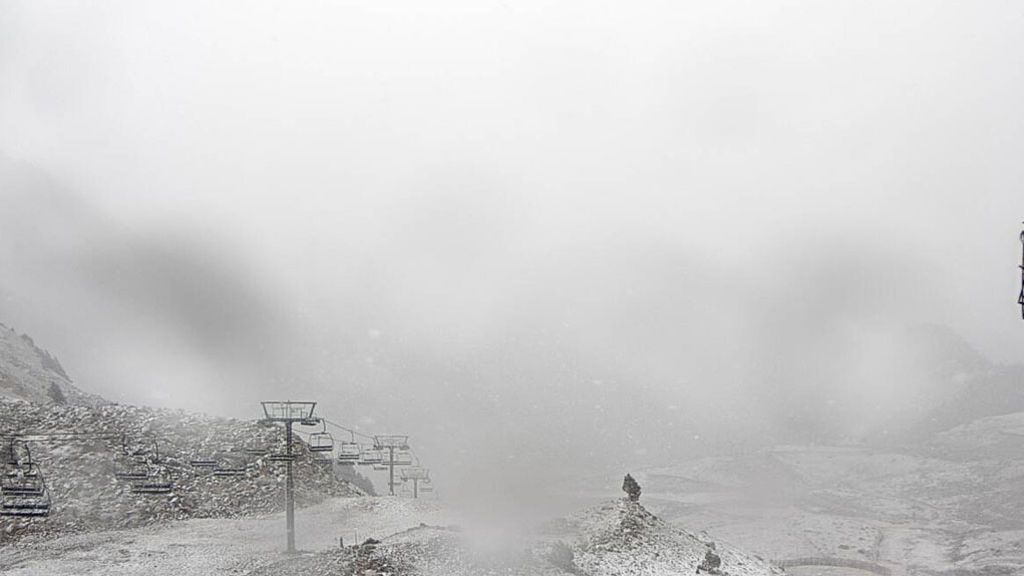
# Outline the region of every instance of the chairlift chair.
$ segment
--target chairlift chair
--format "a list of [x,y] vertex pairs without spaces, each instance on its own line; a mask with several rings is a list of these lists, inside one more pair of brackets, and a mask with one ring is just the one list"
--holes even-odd
[[13,474],[9,472],[0,483],[0,489],[5,495],[20,496],[42,496],[46,490],[44,481],[36,465],[31,463],[23,470],[15,470]]
[[379,449],[374,448],[369,445],[364,445],[361,450],[360,460],[358,462],[359,465],[374,465],[383,462],[383,452]]
[[246,472],[246,466],[219,466],[213,471],[213,475],[219,477],[233,477],[244,476]]
[[326,423],[323,423],[323,431],[312,433],[309,438],[309,450],[315,453],[332,451],[334,447],[334,441],[333,437],[326,429]]
[[51,506],[51,498],[42,473],[35,464],[19,465],[12,475],[9,469],[0,482],[0,516],[45,516],[49,514]]
[[269,460],[273,462],[284,462],[293,461],[297,458],[295,454],[279,453],[273,453],[269,455]]
[[206,469],[212,469],[217,467],[217,463],[215,460],[207,459],[194,459],[190,461],[190,465],[195,468]]
[[135,481],[144,480],[150,477],[149,463],[144,457],[135,457],[128,460],[124,460],[115,468],[114,475],[118,480]]
[[45,516],[49,515],[51,509],[52,501],[48,490],[44,490],[43,494],[38,496],[19,496],[6,494],[0,495],[0,516]]
[[340,443],[337,459],[338,463],[344,465],[353,465],[359,462],[361,455],[360,446],[355,442],[346,442],[344,441]]
[[397,466],[413,466],[413,457],[410,451],[403,449],[394,451],[394,464]]
[[21,498],[17,499],[9,499],[5,498],[0,501],[0,516],[48,516],[51,508],[51,500],[48,493],[43,497],[28,499]]
[[149,480],[135,483],[132,485],[131,492],[135,494],[158,495],[171,493],[173,489],[173,483],[166,480]]
[[161,466],[155,466],[151,464],[146,467],[147,476],[133,481],[131,485],[131,492],[135,494],[154,495],[158,495],[171,493],[174,485],[170,479],[168,471]]

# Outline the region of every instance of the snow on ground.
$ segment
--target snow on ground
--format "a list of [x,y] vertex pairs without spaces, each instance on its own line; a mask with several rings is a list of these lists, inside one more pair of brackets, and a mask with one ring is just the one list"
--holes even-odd
[[[538,536],[538,531],[484,533],[458,523],[466,514],[449,511],[441,502],[390,497],[337,498],[297,512],[296,538],[300,555],[285,555],[285,522],[282,514],[234,519],[194,519],[155,526],[65,536],[54,539],[29,537],[0,549],[0,573],[11,576],[131,575],[162,576],[188,576],[227,574],[258,576],[384,574],[395,576],[479,576],[491,574],[509,576],[565,576],[569,574],[651,576],[692,574],[711,548],[710,541],[664,522],[636,503],[617,499],[553,523],[560,528]],[[765,562],[719,542],[715,549],[722,559],[722,573],[731,576],[766,576],[782,573]],[[366,544],[368,538],[382,541],[378,544]]]
[[[12,576],[55,576],[144,574],[148,576],[195,576],[215,574],[247,574],[259,567],[285,560],[285,515],[280,514],[234,519],[197,519],[135,529],[88,533],[47,540],[28,538],[0,549],[0,573]],[[449,522],[450,518],[436,502],[391,498],[334,498],[314,507],[298,510],[296,514],[296,547],[308,553],[339,547],[339,537],[344,537],[347,544],[355,538],[382,537],[424,523],[442,524]]]
[[760,576],[782,573],[762,559],[744,553],[720,542],[716,543],[710,538],[703,538],[672,525],[650,513],[638,503],[619,499],[575,515],[568,520],[568,528],[579,533],[580,537],[574,545],[575,563],[584,573],[597,576],[663,576],[695,573],[708,551],[713,549],[721,558],[721,571],[732,576]]

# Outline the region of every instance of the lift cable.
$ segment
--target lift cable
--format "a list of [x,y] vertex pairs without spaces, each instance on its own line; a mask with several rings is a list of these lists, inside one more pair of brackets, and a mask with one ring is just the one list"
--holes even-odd
[[368,440],[373,440],[374,438],[372,436],[360,433],[360,431],[353,430],[353,429],[327,419],[328,418],[320,418],[330,425],[345,430],[348,434],[364,438]]

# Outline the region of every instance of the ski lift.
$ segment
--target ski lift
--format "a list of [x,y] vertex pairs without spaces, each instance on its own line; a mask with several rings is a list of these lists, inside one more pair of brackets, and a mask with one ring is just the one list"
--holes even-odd
[[294,461],[296,458],[295,454],[279,453],[273,453],[269,455],[269,460],[273,462],[285,462]]
[[2,483],[0,483],[0,489],[5,495],[20,496],[42,496],[46,489],[42,476],[38,473],[38,467],[30,462],[24,470],[17,470],[7,473]]
[[375,465],[383,462],[383,454],[382,450],[377,449],[368,444],[361,447],[361,456],[358,462],[359,465]]
[[309,450],[315,453],[332,451],[334,447],[334,442],[333,437],[326,429],[326,423],[323,423],[323,431],[312,433],[309,438]]
[[136,494],[146,494],[153,495],[166,494],[172,492],[173,484],[168,477],[168,473],[160,466],[155,465],[151,460],[143,457],[135,457],[125,466],[115,471],[115,476],[120,480],[131,482],[130,492]]
[[213,471],[213,475],[219,477],[234,477],[245,476],[246,470],[246,466],[219,466]]
[[410,451],[406,449],[399,449],[394,452],[394,457],[393,461],[395,466],[413,466],[413,457]]
[[144,480],[150,477],[149,463],[146,458],[139,456],[130,458],[122,458],[120,462],[116,464],[114,475],[118,480],[135,481]]
[[217,467],[217,463],[215,460],[205,459],[194,459],[190,461],[190,465],[195,468],[204,469],[212,469]]
[[384,471],[388,470],[389,466],[387,464],[379,463],[375,463],[377,464],[373,464],[373,470],[380,471]]
[[262,447],[254,445],[250,445],[245,448],[244,451],[247,455],[254,456],[262,456],[267,454],[268,450]]
[[135,494],[158,495],[171,493],[173,488],[173,483],[164,477],[157,479],[151,479],[134,483],[131,488],[131,492]]
[[359,444],[353,441],[349,442],[344,441],[340,443],[337,459],[338,463],[344,465],[353,465],[360,461],[361,455]]
[[[16,458],[13,463],[9,461],[0,482],[0,516],[45,516],[49,514],[51,506],[51,498],[42,473],[38,467],[28,458],[28,462]],[[13,455],[13,441],[11,451]],[[27,445],[25,449],[27,455]]]

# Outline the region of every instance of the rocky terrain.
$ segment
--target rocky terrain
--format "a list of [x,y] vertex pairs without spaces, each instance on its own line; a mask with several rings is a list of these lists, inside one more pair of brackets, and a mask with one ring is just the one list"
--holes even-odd
[[762,559],[688,532],[659,519],[637,502],[618,498],[571,516],[550,522],[533,533],[507,537],[499,542],[483,539],[472,530],[450,525],[421,525],[378,540],[369,540],[359,544],[261,568],[253,575],[360,576],[482,576],[486,575],[533,576],[585,575],[590,576],[664,576],[695,573],[711,550],[719,556],[722,565],[711,573],[726,576],[764,576],[782,574],[782,570]]
[[[884,449],[876,446],[782,446],[741,455],[725,455],[640,471],[636,478],[644,485],[646,506],[674,525],[705,531],[774,562],[813,558],[864,563],[895,575],[984,575],[1024,573],[1024,518],[1019,511],[1024,504],[1024,413],[984,418],[934,436],[927,444]],[[606,493],[615,487],[605,486],[594,491]]]
[[[172,519],[234,517],[282,510],[285,464],[270,461],[269,454],[284,451],[284,430],[253,421],[219,418],[177,411],[118,405],[78,406],[32,403],[19,400],[0,400],[0,434],[7,442],[13,434],[21,435],[43,474],[53,502],[49,517],[36,518],[0,517],[0,543],[32,534],[48,536],[73,532],[145,525]],[[303,506],[333,496],[356,496],[364,492],[334,474],[330,460],[317,459],[300,440],[295,443],[296,499]],[[168,494],[133,494],[132,482],[116,478],[115,472],[140,458],[148,462],[147,470],[174,485]],[[193,466],[194,460],[212,460],[218,467],[242,469],[239,476],[218,476],[213,473],[214,468]],[[144,456],[132,458],[126,452],[145,452]]]
[[105,402],[102,398],[84,392],[75,386],[56,357],[36,345],[30,337],[0,323],[0,398],[20,399],[38,403],[82,405],[97,405]]

